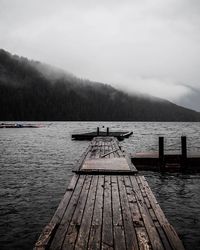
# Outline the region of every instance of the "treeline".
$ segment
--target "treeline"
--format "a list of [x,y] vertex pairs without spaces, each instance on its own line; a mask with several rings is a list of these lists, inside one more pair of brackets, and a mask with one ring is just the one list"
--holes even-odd
[[29,121],[33,120],[38,121],[97,121],[101,120],[108,121],[200,121],[200,113],[186,109],[164,100],[146,98],[137,96],[131,96],[115,89],[108,85],[82,80],[72,76],[63,75],[54,79],[49,79],[34,66],[37,62],[32,62],[24,58],[13,56],[4,50],[0,50],[0,120],[5,121],[13,121],[18,120]]

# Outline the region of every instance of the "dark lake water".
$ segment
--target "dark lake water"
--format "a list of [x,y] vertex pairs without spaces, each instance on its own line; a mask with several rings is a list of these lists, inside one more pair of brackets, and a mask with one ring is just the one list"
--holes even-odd
[[[166,151],[170,150],[180,150],[180,136],[185,134],[188,138],[188,144],[189,150],[200,152],[200,123],[177,123],[109,122],[50,122],[48,123],[41,123],[47,125],[43,128],[0,129],[0,249],[12,250],[13,249],[27,250],[32,249],[43,227],[47,224],[54,213],[60,201],[71,178],[72,174],[71,170],[78,159],[88,145],[87,141],[72,141],[70,135],[75,132],[93,130],[97,127],[108,126],[112,129],[117,130],[133,130],[133,135],[121,143],[128,152],[154,151],[158,149],[158,135],[165,135]],[[200,174],[187,175],[174,173],[168,174],[163,174],[151,172],[143,172],[168,219],[177,231],[187,249],[200,249]]]

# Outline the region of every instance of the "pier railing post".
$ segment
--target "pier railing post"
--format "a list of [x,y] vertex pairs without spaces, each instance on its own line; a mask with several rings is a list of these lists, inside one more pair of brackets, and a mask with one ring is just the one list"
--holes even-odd
[[99,127],[97,127],[97,136],[99,136]]
[[159,137],[159,162],[160,170],[163,171],[164,169],[164,137]]
[[107,127],[107,131],[106,135],[109,136],[109,127]]
[[187,141],[186,136],[181,136],[181,167],[183,168],[187,166]]

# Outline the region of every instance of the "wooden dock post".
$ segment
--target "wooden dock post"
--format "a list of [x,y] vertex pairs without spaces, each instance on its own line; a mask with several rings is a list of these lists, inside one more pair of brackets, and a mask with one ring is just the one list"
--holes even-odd
[[181,136],[181,167],[186,167],[187,165],[187,141],[186,136]]
[[97,136],[99,136],[99,127],[97,127]]
[[163,171],[164,169],[164,137],[159,137],[159,162],[160,170]]
[[109,136],[109,127],[107,127],[107,131],[106,135]]

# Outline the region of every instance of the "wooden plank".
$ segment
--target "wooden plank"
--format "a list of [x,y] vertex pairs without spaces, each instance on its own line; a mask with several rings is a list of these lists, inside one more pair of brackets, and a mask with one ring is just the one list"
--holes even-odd
[[97,148],[98,142],[99,141],[93,140],[94,143],[91,149],[91,153],[90,158],[95,158]]
[[131,159],[128,153],[127,155],[126,153],[125,158],[126,160],[128,165],[129,165],[130,170],[137,172],[137,169],[136,168],[131,161]]
[[73,193],[75,189],[79,179],[79,176],[75,175],[74,174],[69,185],[67,188],[63,198],[59,204],[59,205],[53,217],[52,218],[51,223],[56,224],[54,223],[59,223],[62,219],[67,207],[69,203]]
[[102,236],[102,245],[101,249],[105,250],[106,249],[113,249],[113,229],[112,225],[113,225],[112,218],[112,214],[111,195],[111,183],[110,176],[105,176],[104,189],[104,193],[103,212],[103,217]]
[[118,153],[117,155],[117,151],[114,150],[117,150],[117,148],[113,147],[113,142],[111,142],[110,145],[110,150],[108,151],[115,151],[112,153],[110,155],[111,158],[117,157]]
[[88,152],[86,156],[86,159],[90,159],[92,157],[92,153],[93,147],[94,147],[96,142],[94,141],[96,140],[93,140],[91,141],[89,147],[90,145],[90,150]]
[[131,213],[131,215],[134,227],[143,227],[144,225],[141,214],[140,213],[139,209],[135,195],[135,191],[134,193],[131,183],[130,178],[129,176],[124,176],[124,181],[126,189],[127,195],[128,200]]
[[160,237],[165,248],[165,250],[171,250],[173,249],[170,244],[169,241],[168,237],[167,236],[164,231],[160,225],[158,221],[156,221],[154,222]]
[[80,229],[79,232],[75,247],[75,249],[79,250],[80,249],[87,249],[89,236],[91,223],[92,221],[94,207],[96,195],[97,186],[98,176],[93,176],[92,178],[92,182],[90,188],[86,205],[83,216]]
[[[155,221],[156,227],[162,240],[163,244],[165,247],[165,249],[171,249],[168,242],[168,239],[173,250],[174,249],[184,249],[183,245],[178,236],[173,228],[169,223],[164,214],[150,188],[144,176],[139,176],[135,178],[137,178],[143,186],[147,195],[148,199],[150,203],[154,213],[160,225],[159,225]],[[163,228],[164,232],[162,230]],[[175,248],[178,247],[180,248]]]
[[125,156],[123,152],[122,153],[122,148],[123,147],[119,146],[119,143],[116,139],[115,141],[114,139],[113,144],[115,148],[119,148],[120,150],[117,152],[119,153],[119,157],[124,157]]
[[[148,198],[150,202],[154,212],[159,222],[159,226],[157,223],[157,228],[162,239],[163,244],[164,244],[166,249],[184,249],[183,245],[178,236],[173,228],[169,223],[164,214],[150,188],[146,180],[143,176],[139,177],[138,177],[143,185],[147,194]],[[169,245],[170,242],[171,248]]]
[[56,229],[57,224],[55,224],[49,223],[43,230],[38,240],[35,245],[34,250],[44,250],[48,247],[49,247],[50,242],[54,233]]
[[131,184],[130,177],[128,176],[124,176],[125,186],[126,186],[127,194],[128,199],[132,217],[133,223],[136,233],[139,246],[139,249],[150,249],[151,244],[143,222],[142,217],[140,213],[139,208],[137,204],[137,200]]
[[65,194],[60,203],[58,207],[49,224],[45,227],[40,236],[38,240],[35,245],[35,249],[40,250],[42,246],[45,249],[50,243],[57,227],[62,219],[68,205],[77,183],[80,176],[74,175],[67,189]]
[[97,140],[97,148],[95,158],[96,159],[100,158],[102,146],[103,145],[103,141],[101,140]]
[[124,225],[125,233],[126,245],[127,249],[133,249],[137,250],[138,248],[138,244],[134,227],[132,221],[131,214],[129,206],[128,198],[127,197],[125,185],[124,181],[123,176],[119,176],[117,177],[118,181],[120,198],[122,209],[122,213]]
[[116,170],[114,171],[118,170],[122,171],[123,170],[129,171],[130,169],[129,165],[128,165],[126,160],[123,156],[123,158],[113,158],[103,159],[95,159],[85,160],[81,169],[82,170]]
[[105,141],[102,141],[102,146],[100,152],[100,157],[101,159],[101,155],[105,154]]
[[71,198],[71,199],[61,221],[50,246],[50,249],[53,250],[57,250],[61,248],[66,233],[72,217],[75,209],[85,180],[85,176],[80,176],[77,184],[72,197]]
[[163,224],[162,227],[164,230],[167,236],[172,247],[172,249],[177,250],[183,250],[185,249],[176,232],[172,226],[168,223],[167,224]]
[[62,248],[70,250],[70,249],[74,249],[74,247],[78,233],[79,233],[80,226],[84,211],[88,195],[92,176],[87,176],[82,189],[78,202],[77,202],[75,210],[71,221],[69,227],[65,236],[64,242]]
[[113,150],[108,152],[100,156],[102,157],[99,158],[102,158],[106,156],[110,155],[119,150],[120,149],[115,149]]
[[119,250],[127,249],[126,248],[125,239],[123,222],[122,217],[122,213],[121,204],[119,196],[118,183],[116,175],[111,177],[112,193],[112,205],[113,221],[113,225],[114,243],[114,249]]
[[[134,190],[134,187],[137,191],[137,193],[136,197],[138,206],[144,222],[145,227],[147,232],[153,249],[162,250],[164,249],[163,245],[158,233],[152,220],[150,214],[149,216],[148,210],[144,202],[144,198],[143,197],[140,189],[135,176],[131,176],[131,182]],[[139,200],[138,198],[139,196]]]
[[150,243],[149,238],[147,234],[146,229],[143,227],[137,227],[136,230],[137,237],[138,241],[139,247],[140,250],[151,250],[152,248]]
[[150,203],[158,220],[161,225],[167,223],[168,223],[168,221],[165,216],[157,201],[148,184],[145,178],[141,176],[136,177],[140,180],[143,185],[143,186],[148,197]]
[[101,232],[103,213],[103,202],[104,184],[104,176],[98,176],[98,182],[97,186],[96,197],[95,202],[93,215],[91,228],[89,241],[88,245],[88,249],[90,250],[99,249],[101,248]]

